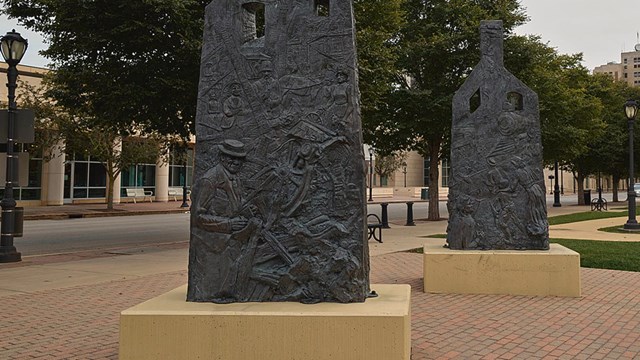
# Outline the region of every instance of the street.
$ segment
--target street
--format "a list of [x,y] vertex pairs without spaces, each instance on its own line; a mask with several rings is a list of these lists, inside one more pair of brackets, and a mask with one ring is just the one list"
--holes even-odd
[[[23,256],[54,254],[101,250],[128,247],[136,247],[189,241],[189,214],[164,214],[158,215],[123,216],[58,220],[45,220],[25,221],[24,237],[15,239],[16,246]],[[389,203],[388,210],[389,219],[391,223],[402,224],[406,221],[407,209],[406,202]],[[413,215],[415,220],[426,219],[428,211],[428,202],[416,202],[413,206]],[[576,204],[576,195],[568,195],[562,197],[563,206],[570,206]],[[376,203],[367,205],[368,213],[380,215],[381,211],[381,205]],[[439,201],[440,216],[444,218],[448,216],[446,205],[446,201]],[[553,205],[553,197],[547,193],[547,207]],[[611,193],[603,194],[610,202]],[[585,212],[590,209],[585,206]]]
[[59,220],[47,220],[25,221],[24,226],[24,237],[15,239],[15,244],[18,250],[24,256],[63,253],[91,250],[168,243],[187,241],[189,237],[189,214],[164,214],[162,215],[141,215]]

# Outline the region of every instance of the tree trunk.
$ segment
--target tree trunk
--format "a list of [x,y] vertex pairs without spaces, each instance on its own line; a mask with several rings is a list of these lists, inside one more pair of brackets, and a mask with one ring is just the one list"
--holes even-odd
[[115,179],[113,166],[113,162],[109,160],[107,162],[107,169],[106,174],[108,179],[107,196],[107,209],[109,210],[113,210],[114,206],[114,199],[113,195]]
[[440,220],[439,209],[439,164],[440,142],[429,142],[430,169],[429,174],[429,197],[428,220],[435,221]]
[[613,190],[613,196],[612,201],[614,202],[618,202],[619,200],[618,191],[619,193],[619,185],[620,177],[616,175],[613,175],[613,187],[612,192]]
[[576,177],[577,181],[578,205],[589,205],[585,203],[583,194],[584,190],[584,179],[585,177],[579,170]]

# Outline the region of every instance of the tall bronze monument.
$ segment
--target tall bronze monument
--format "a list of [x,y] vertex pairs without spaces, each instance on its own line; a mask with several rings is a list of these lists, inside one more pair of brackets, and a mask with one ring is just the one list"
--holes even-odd
[[481,40],[481,60],[454,97],[451,149],[451,175],[448,206],[450,215],[447,242],[451,249],[487,249],[502,250],[549,249],[545,189],[542,167],[542,148],[537,95],[504,68],[503,55],[503,29],[501,21],[483,21],[480,26]]
[[191,224],[188,301],[221,303],[257,301],[343,302],[363,302],[369,293],[369,258],[365,232],[365,190],[352,5],[349,0],[214,0],[207,6],[202,56],[196,131],[197,139]]

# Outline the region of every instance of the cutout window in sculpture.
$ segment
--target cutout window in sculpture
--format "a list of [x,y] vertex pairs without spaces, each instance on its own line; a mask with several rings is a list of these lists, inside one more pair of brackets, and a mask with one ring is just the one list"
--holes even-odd
[[478,89],[471,97],[469,100],[469,109],[471,114],[473,114],[481,105],[481,96],[480,89]]
[[315,0],[315,9],[316,13],[318,16],[327,17],[330,15],[330,0]]
[[265,33],[265,7],[264,3],[254,2],[242,4],[243,13],[242,14],[243,19],[242,30],[242,39],[244,44],[258,40],[264,37]]
[[513,106],[514,110],[524,110],[523,97],[520,93],[515,92],[509,92],[507,95],[507,101]]

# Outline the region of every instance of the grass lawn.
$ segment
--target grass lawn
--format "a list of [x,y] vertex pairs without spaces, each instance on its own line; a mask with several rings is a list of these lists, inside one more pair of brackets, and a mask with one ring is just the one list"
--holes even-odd
[[600,219],[608,218],[625,217],[628,215],[628,211],[609,211],[605,212],[595,211],[590,211],[588,212],[583,212],[571,214],[561,215],[550,217],[548,219],[550,225],[554,225],[570,223],[582,221],[586,221]]
[[622,222],[620,225],[612,226],[611,227],[599,228],[598,231],[608,232],[610,233],[629,234],[635,234],[640,235],[640,232],[635,232],[625,231],[623,228],[624,224]]
[[619,242],[565,239],[550,239],[550,242],[557,243],[580,253],[581,267],[631,271],[640,272],[640,242]]
[[[550,243],[557,243],[568,248],[580,253],[581,267],[640,272],[640,242],[620,242],[568,239],[550,239]],[[435,238],[446,238],[446,234],[435,234],[424,237]],[[423,249],[419,248],[408,251],[414,253],[422,253]]]

